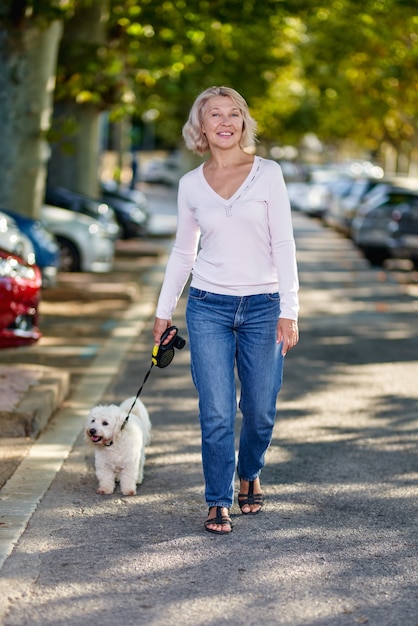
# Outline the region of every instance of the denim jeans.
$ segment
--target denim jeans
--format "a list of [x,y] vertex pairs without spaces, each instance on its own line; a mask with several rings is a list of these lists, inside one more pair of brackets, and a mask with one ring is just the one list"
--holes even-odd
[[242,423],[239,441],[237,472],[240,478],[249,481],[258,477],[265,461],[265,454],[270,444],[276,412],[276,401],[282,382],[284,358],[281,353],[281,344],[276,344],[276,332],[280,309],[279,293],[242,296],[220,295],[190,287],[186,317],[190,345],[192,378],[199,396],[199,414],[202,436],[202,459],[205,482],[205,498],[209,507],[218,506],[231,507],[234,495],[235,455],[235,424],[237,408],[235,365],[240,385],[239,407],[242,414]]

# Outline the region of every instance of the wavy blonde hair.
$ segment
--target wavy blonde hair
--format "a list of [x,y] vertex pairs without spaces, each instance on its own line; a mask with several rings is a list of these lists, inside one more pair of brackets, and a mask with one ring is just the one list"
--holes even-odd
[[253,145],[255,141],[257,124],[250,114],[247,103],[243,97],[235,90],[231,88],[222,86],[218,87],[214,86],[207,89],[200,94],[195,100],[191,108],[188,119],[183,128],[182,134],[187,148],[196,153],[202,155],[209,151],[209,145],[206,136],[202,131],[203,113],[204,108],[209,100],[213,97],[220,96],[229,97],[240,111],[243,117],[243,130],[240,142],[240,147],[243,148]]

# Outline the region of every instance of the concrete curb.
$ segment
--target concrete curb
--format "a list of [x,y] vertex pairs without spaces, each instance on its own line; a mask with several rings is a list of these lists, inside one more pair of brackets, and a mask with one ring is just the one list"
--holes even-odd
[[[47,424],[55,411],[62,403],[69,393],[70,381],[70,374],[66,371],[48,367],[33,366],[37,373],[37,378],[28,389],[16,407],[11,410],[0,411],[0,437],[4,438],[11,437],[29,437],[34,440]],[[10,365],[10,376],[18,377],[21,367]],[[25,371],[30,367],[25,365]]]

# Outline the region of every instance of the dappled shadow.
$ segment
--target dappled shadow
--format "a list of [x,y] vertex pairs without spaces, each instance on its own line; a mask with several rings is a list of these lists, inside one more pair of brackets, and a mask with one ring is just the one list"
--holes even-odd
[[[202,529],[205,516],[196,394],[190,379],[187,349],[177,353],[169,369],[153,369],[141,396],[150,412],[154,432],[147,453],[144,482],[135,497],[98,496],[91,456],[81,437],[42,503],[3,573],[15,581],[17,602],[10,607],[9,623],[47,626],[136,624],[212,626],[225,622],[234,625],[279,624],[295,626],[347,626],[357,622],[384,625],[416,623],[417,602],[416,587],[418,445],[417,408],[417,349],[413,302],[394,287],[374,294],[375,280],[360,274],[365,268],[361,259],[329,234],[319,240],[314,227],[307,225],[301,255],[301,344],[286,357],[284,386],[277,403],[278,418],[261,481],[267,497],[264,511],[258,516],[243,516],[233,506],[234,532],[228,537],[211,536]],[[151,331],[149,327],[135,342],[116,380],[107,391],[105,402],[119,402],[136,393],[150,364]],[[330,267],[324,275],[322,263],[312,268],[314,247]],[[177,318],[183,319],[184,298]],[[313,276],[316,267],[321,285]]]
[[[121,498],[119,494],[104,497],[94,494],[95,477],[85,472],[85,451],[79,443],[47,496],[16,555],[24,571],[37,563],[37,588],[44,592],[20,599],[20,610],[26,606],[32,624],[55,625],[82,624],[175,624],[180,610],[183,624],[216,625],[221,617],[232,624],[255,623],[248,615],[262,615],[266,623],[306,625],[306,610],[311,617],[309,624],[349,624],[363,620],[390,625],[393,613],[401,607],[407,624],[412,605],[407,600],[414,593],[415,577],[410,575],[417,544],[416,527],[412,522],[417,500],[404,488],[416,465],[411,454],[405,461],[402,451],[375,448],[382,434],[378,426],[360,431],[353,422],[350,428],[327,433],[336,440],[320,441],[274,439],[263,481],[268,500],[264,512],[257,517],[242,517],[234,508],[234,532],[229,538],[218,538],[203,532],[204,509],[202,505],[200,463],[197,454],[199,435],[188,416],[187,438],[181,436],[182,424],[177,424],[178,412],[167,411],[165,421],[157,425],[156,446],[167,446],[161,455],[151,445],[144,483],[135,498]],[[391,432],[409,425],[399,420],[391,422]],[[169,393],[167,405],[176,397]],[[385,408],[377,419],[385,419]]]
[[[400,611],[406,623],[414,615],[416,578],[410,574],[418,541],[414,522],[416,499],[412,484],[417,479],[415,402],[413,397],[371,390],[348,421],[322,402],[322,393],[337,394],[347,375],[342,368],[316,389],[319,398],[312,397],[313,414],[308,416],[306,396],[296,402],[289,397],[295,390],[292,380],[288,381],[274,437],[262,479],[268,502],[262,514],[251,518],[240,516],[237,507],[233,507],[234,531],[230,537],[220,539],[203,532],[204,506],[195,392],[188,377],[188,362],[184,353],[164,372],[154,371],[143,394],[152,416],[155,434],[148,452],[145,479],[135,498],[121,498],[118,493],[104,498],[94,494],[95,478],[91,472],[80,485],[73,478],[84,474],[85,451],[78,447],[45,502],[43,516],[49,519],[50,544],[58,546],[43,553],[38,585],[48,590],[47,600],[32,600],[32,624],[67,624],[96,623],[175,624],[180,611],[183,624],[216,625],[221,617],[232,624],[256,622],[247,616],[262,615],[266,623],[306,625],[306,611],[311,625],[340,625],[367,622],[391,625]],[[136,346],[109,395],[122,399],[144,367],[143,346]],[[376,374],[381,367],[374,363],[372,368],[350,375],[349,382]],[[34,536],[38,538],[43,524],[41,515]],[[64,505],[72,515],[69,523],[63,515]],[[381,379],[391,375],[389,366]]]

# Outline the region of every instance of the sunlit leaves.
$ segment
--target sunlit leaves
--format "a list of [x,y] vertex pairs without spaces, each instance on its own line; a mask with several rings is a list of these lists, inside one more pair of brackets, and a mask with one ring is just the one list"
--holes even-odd
[[[305,15],[304,21],[308,35],[306,42],[300,47],[301,61],[306,76],[310,82],[318,86],[318,99],[317,114],[313,121],[317,133],[323,137],[350,137],[358,142],[378,147],[383,140],[389,140],[396,144],[404,138],[417,134],[415,110],[417,103],[416,79],[418,70],[418,50],[414,35],[414,23],[417,13],[416,3],[406,1],[401,4],[393,0],[381,0],[362,5],[350,0],[341,0],[337,3],[332,3]],[[328,97],[334,92],[334,98]]]
[[[350,138],[376,148],[382,140],[409,141],[417,135],[416,120],[418,76],[418,17],[415,0],[371,0],[366,4],[351,0],[335,0],[318,2],[314,0],[192,0],[108,0],[107,44],[104,51],[78,41],[76,50],[61,52],[57,94],[85,101],[90,99],[108,110],[140,114],[152,108],[159,109],[157,132],[170,144],[177,140],[190,104],[198,92],[212,84],[228,84],[243,92],[259,122],[260,133],[266,141],[296,142],[305,132],[314,132],[324,140]],[[76,8],[88,1],[76,0]]]

